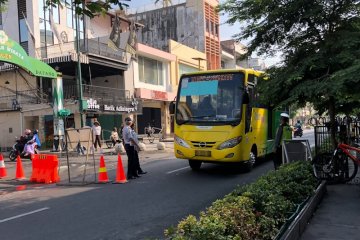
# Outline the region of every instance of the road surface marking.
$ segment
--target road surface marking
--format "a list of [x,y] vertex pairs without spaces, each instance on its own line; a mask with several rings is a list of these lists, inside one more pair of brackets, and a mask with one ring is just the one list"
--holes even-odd
[[39,209],[26,213],[21,214],[19,215],[4,219],[0,220],[0,224],[1,223],[12,220],[18,218],[32,214],[46,210],[50,209],[49,207],[45,207],[40,209]]
[[175,172],[184,170],[190,168],[188,165],[187,167],[185,167],[171,171],[170,171],[165,174],[170,174]]

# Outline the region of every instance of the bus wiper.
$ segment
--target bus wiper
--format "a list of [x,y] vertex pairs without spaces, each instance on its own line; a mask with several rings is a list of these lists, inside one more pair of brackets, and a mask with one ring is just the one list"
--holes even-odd
[[181,120],[181,122],[179,122],[179,125],[185,124],[189,122],[193,119],[199,119],[203,118],[216,117],[216,115],[202,115],[200,116],[190,116],[189,119],[185,120]]
[[203,118],[216,117],[216,115],[212,114],[214,115],[206,115],[196,116],[192,116],[189,118],[200,119],[198,118]]
[[185,124],[191,121],[190,120],[190,119],[186,120],[181,120],[181,122],[179,122],[179,125]]

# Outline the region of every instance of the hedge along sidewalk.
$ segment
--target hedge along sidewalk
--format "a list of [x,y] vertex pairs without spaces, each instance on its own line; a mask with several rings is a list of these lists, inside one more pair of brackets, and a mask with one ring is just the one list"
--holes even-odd
[[177,240],[204,239],[218,240],[255,239],[272,239],[281,237],[279,233],[290,217],[294,215],[307,199],[313,195],[319,183],[313,176],[310,162],[301,161],[284,165],[277,171],[272,171],[261,177],[255,182],[249,185],[236,188],[233,192],[225,196],[223,199],[215,201],[207,210],[201,213],[198,219],[192,215],[179,222],[179,224],[175,227],[165,230],[165,236],[169,239]]

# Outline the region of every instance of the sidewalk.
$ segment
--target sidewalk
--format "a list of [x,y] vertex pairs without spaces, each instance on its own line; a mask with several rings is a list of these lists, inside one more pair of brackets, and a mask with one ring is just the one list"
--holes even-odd
[[324,197],[305,230],[300,239],[303,240],[337,240],[341,239],[352,240],[360,239],[360,191],[359,178],[353,182],[349,184],[327,185],[327,192]]
[[[86,163],[86,155],[79,155],[76,151],[71,151],[69,154],[69,162],[71,177],[71,181],[81,182],[85,174],[85,182],[93,182],[98,173],[100,156],[102,155],[100,151],[95,152],[94,156],[90,154]],[[19,185],[39,185],[28,182],[32,172],[32,162],[28,159],[22,159],[22,164],[26,179],[19,181],[15,180],[16,166],[16,161],[12,162],[8,159],[8,153],[2,153],[4,158],[7,172],[7,177],[0,179],[0,196],[4,193],[11,191]],[[165,160],[174,157],[174,152],[173,141],[170,139],[164,142],[165,146],[165,150],[158,150],[157,145],[160,142],[156,141],[153,143],[145,143],[145,151],[140,151],[139,154],[140,162],[144,170],[146,170],[146,163],[156,160]],[[106,148],[105,144],[103,151],[107,171],[109,174],[109,180],[115,180],[115,171],[117,168],[118,156],[115,152],[114,148]],[[45,150],[40,153],[47,154],[54,154],[58,155],[59,165],[58,171],[60,178],[60,185],[69,182],[67,157],[65,152],[52,152],[49,150]],[[126,171],[127,165],[127,157],[125,152],[121,152],[121,157],[124,170]]]

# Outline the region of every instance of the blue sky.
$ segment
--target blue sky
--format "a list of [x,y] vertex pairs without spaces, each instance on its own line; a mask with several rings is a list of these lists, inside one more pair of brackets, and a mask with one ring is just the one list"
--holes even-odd
[[[226,40],[232,39],[232,35],[240,32],[240,25],[241,24],[237,23],[233,25],[225,24],[226,19],[226,15],[224,16],[220,16],[220,37],[221,41]],[[145,5],[150,5],[155,3],[155,0],[132,0],[129,2],[123,1],[126,3],[130,6],[131,9],[141,7]],[[259,57],[264,60],[267,66],[273,65],[274,64],[279,61],[279,57],[268,58],[264,59],[264,57]],[[247,41],[245,40],[241,42],[246,45]],[[177,2],[178,1],[174,0],[173,3]],[[220,2],[224,2],[224,0],[220,0]],[[258,56],[254,56],[252,57],[256,57]]]

